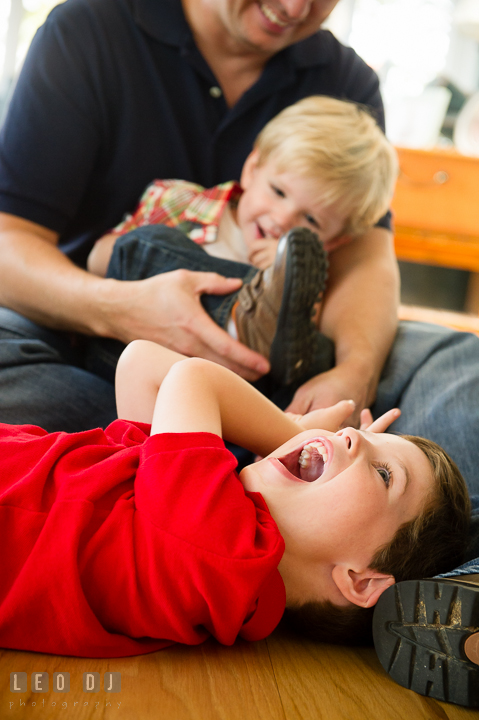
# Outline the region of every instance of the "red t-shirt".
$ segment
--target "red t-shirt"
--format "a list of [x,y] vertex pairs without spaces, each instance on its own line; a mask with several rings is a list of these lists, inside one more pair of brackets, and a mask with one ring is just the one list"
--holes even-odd
[[149,426],[117,420],[108,427],[74,434],[48,433],[35,426],[0,425],[0,647],[88,657],[126,656],[155,651],[174,643],[199,644],[211,634],[224,644],[232,644],[238,634],[253,641],[267,636],[277,625],[285,608],[285,589],[277,568],[284,551],[284,541],[260,494],[246,492],[235,474],[236,460],[217,435],[206,433],[148,435]]

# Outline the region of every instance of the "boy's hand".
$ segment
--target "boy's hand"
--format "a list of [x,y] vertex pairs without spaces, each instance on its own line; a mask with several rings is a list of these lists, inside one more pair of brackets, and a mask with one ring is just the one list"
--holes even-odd
[[297,422],[303,429],[312,429],[319,428],[335,432],[343,426],[345,422],[351,415],[355,408],[355,403],[351,400],[343,400],[330,407],[315,410],[303,415],[286,412],[286,415]]
[[[312,429],[319,428],[335,432],[343,426],[355,409],[355,403],[351,400],[345,400],[337,403],[331,407],[315,410],[303,415],[286,412],[287,416],[294,420],[305,429]],[[388,427],[400,416],[401,412],[398,408],[393,408],[379,417],[374,421],[371,413],[369,409],[362,410],[360,417],[360,429],[380,433],[385,432]]]
[[360,419],[360,429],[380,433],[385,432],[388,427],[402,414],[399,408],[393,408],[382,415],[374,421],[371,413],[369,409],[365,409],[361,412]]
[[248,260],[251,264],[260,269],[264,270],[274,263],[279,240],[272,238],[263,238],[254,241],[249,247]]
[[[334,433],[342,427],[347,419],[355,409],[355,403],[351,400],[343,400],[330,407],[318,409],[303,415],[287,412],[284,413],[298,425],[298,431],[310,429],[324,429]],[[263,458],[258,455],[255,458],[255,463]]]

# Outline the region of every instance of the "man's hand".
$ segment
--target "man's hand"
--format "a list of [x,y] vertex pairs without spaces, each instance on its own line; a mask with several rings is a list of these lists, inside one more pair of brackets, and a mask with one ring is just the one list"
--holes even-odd
[[357,371],[349,365],[340,365],[309,380],[297,390],[292,401],[287,410],[291,412],[303,415],[317,409],[329,407],[343,400],[350,399],[354,401],[356,407],[348,419],[348,425],[359,427],[360,414],[366,405],[372,379],[365,373]]
[[248,259],[249,263],[262,270],[266,269],[274,263],[276,252],[279,240],[272,238],[263,238],[254,241],[249,247]]
[[215,273],[194,272],[185,270],[177,270],[140,281],[104,281],[116,284],[112,288],[112,297],[117,297],[116,305],[110,305],[110,326],[108,334],[127,343],[135,339],[145,339],[153,341],[185,355],[202,357],[225,366],[248,380],[254,380],[269,371],[269,363],[265,358],[232,338],[207,315],[200,301],[202,293],[217,294],[227,294],[241,287],[241,279],[225,278]]
[[196,355],[221,363],[249,380],[254,380],[269,371],[269,363],[264,357],[231,338],[208,317],[201,304],[200,297],[202,293],[223,294],[232,292],[241,288],[241,280],[225,278],[213,273],[198,273],[180,270],[137,281],[121,281],[99,277],[76,266],[58,248],[58,234],[44,227],[11,215],[0,213],[0,304],[16,311],[35,322],[53,329],[115,338],[127,343],[135,339],[147,339],[187,355]]

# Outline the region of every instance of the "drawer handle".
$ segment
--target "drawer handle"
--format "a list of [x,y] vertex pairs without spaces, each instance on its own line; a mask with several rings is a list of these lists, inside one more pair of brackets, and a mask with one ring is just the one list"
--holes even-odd
[[431,180],[422,181],[416,180],[407,175],[404,171],[400,170],[399,179],[404,181],[409,184],[419,187],[431,187],[437,185],[442,185],[448,182],[450,178],[449,174],[445,170],[440,170],[434,173]]

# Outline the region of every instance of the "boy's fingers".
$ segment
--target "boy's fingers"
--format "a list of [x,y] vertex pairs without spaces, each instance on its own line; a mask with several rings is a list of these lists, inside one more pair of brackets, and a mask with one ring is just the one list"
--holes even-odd
[[366,408],[361,411],[360,416],[360,430],[366,430],[372,425],[373,421],[372,412],[368,409],[370,408]]
[[351,400],[343,400],[327,408],[323,408],[312,411],[303,416],[299,423],[308,428],[320,428],[334,432],[338,430],[344,422],[353,412],[355,408],[355,403]]
[[376,432],[380,433],[385,432],[388,427],[400,416],[401,412],[398,408],[393,408],[379,417],[367,427],[360,429],[366,429],[371,432]]
[[302,422],[301,421],[303,417],[301,414],[294,413],[285,411],[285,415],[294,421],[298,422]]
[[336,429],[341,427],[347,418],[354,412],[356,405],[353,400],[342,400],[337,403],[326,410],[329,414],[329,418],[331,423],[337,426]]

